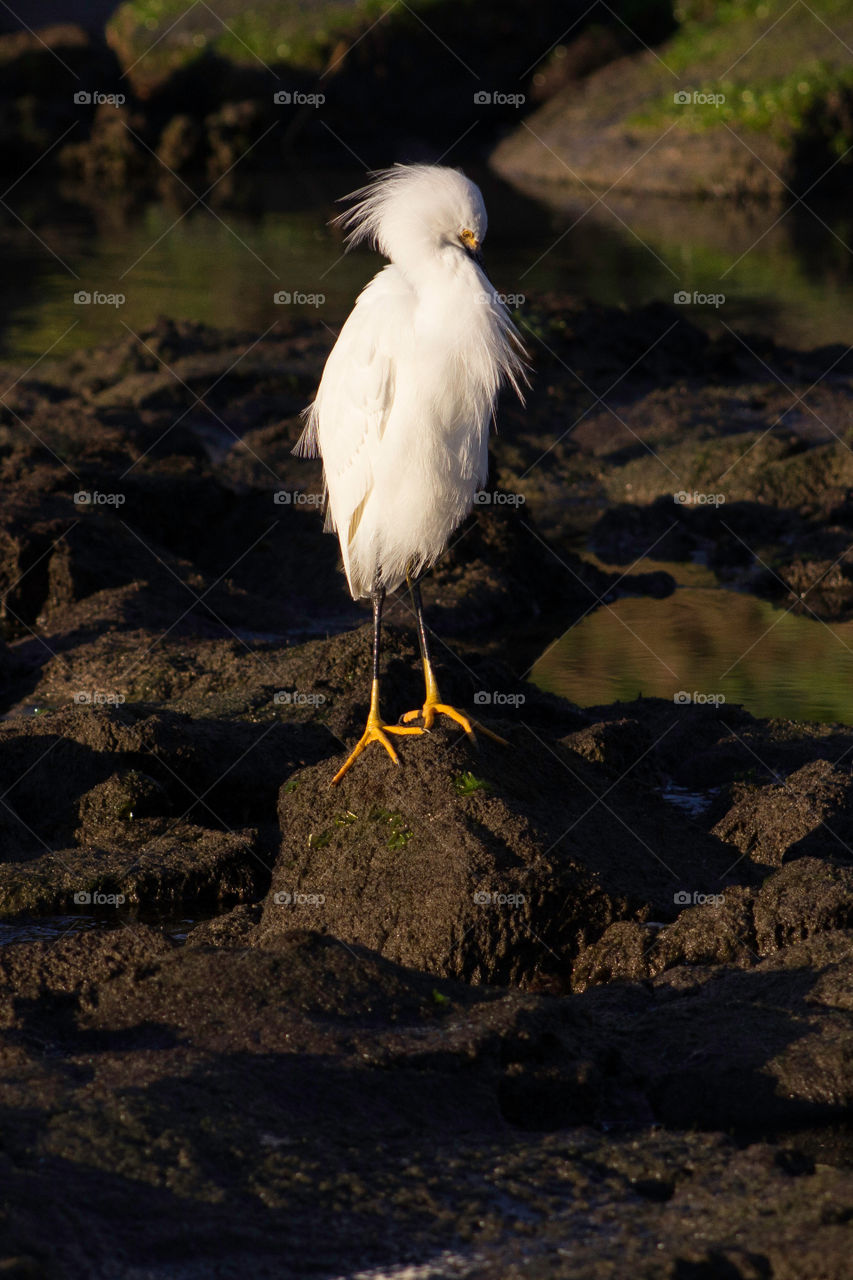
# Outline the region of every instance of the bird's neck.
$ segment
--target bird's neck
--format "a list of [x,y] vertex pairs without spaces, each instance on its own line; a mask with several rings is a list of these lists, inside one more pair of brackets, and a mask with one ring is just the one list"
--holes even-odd
[[396,263],[416,293],[421,304],[431,310],[442,310],[455,313],[460,306],[466,308],[477,303],[480,294],[490,286],[474,261],[450,246],[427,255],[419,255],[407,261]]

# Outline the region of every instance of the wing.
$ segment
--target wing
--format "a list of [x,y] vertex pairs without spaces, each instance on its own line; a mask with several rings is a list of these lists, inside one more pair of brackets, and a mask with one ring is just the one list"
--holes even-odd
[[327,497],[326,528],[338,533],[346,573],[353,595],[360,594],[351,574],[350,550],[372,489],[375,461],[394,400],[396,363],[402,331],[411,321],[412,289],[393,265],[380,272],[361,293],[327,361],[315,401],[307,412],[307,424],[294,451],[303,456],[322,456]]

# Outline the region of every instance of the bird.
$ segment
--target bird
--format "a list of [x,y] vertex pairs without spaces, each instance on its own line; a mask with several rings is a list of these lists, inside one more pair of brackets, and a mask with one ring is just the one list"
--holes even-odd
[[[452,719],[473,739],[475,720],[441,700],[432,665],[419,579],[444,550],[488,478],[488,432],[501,386],[509,385],[523,402],[528,368],[521,336],[483,269],[481,250],[488,219],[480,188],[458,168],[419,163],[399,164],[371,173],[367,184],[342,199],[351,205],[333,221],[345,230],[347,250],[366,242],[390,261],[362,289],[329,355],[294,454],[322,458],[327,531],[338,535],[346,579],[353,599],[371,598],[373,610],[373,671],[366,730],[330,784],[337,784],[371,742],[379,742],[396,765],[400,761],[388,735],[415,735],[429,731],[438,714]],[[399,724],[385,723],[380,714],[380,646],[384,596],[406,581],[415,611],[425,685],[424,705],[403,715]]]

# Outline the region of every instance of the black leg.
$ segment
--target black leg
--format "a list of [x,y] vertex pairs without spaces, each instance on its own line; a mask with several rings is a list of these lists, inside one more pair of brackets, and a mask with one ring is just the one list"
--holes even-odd
[[381,618],[385,595],[385,589],[381,584],[380,576],[377,568],[371,595],[373,610],[373,623],[374,627],[373,648],[373,686],[376,690],[378,700],[379,664],[381,627]]
[[425,665],[431,665],[431,662],[420,587],[418,578],[414,578],[407,572],[407,582],[413,606],[416,613],[417,627],[421,656]]

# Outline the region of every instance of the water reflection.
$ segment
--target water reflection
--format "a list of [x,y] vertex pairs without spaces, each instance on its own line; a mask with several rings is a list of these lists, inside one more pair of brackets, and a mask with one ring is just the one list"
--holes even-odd
[[[262,333],[278,319],[298,313],[315,316],[334,329],[345,317],[359,288],[376,271],[377,257],[365,249],[344,256],[341,235],[327,225],[339,208],[335,200],[363,182],[364,174],[355,168],[292,172],[278,177],[237,177],[199,204],[177,183],[164,187],[156,200],[128,194],[108,199],[77,185],[56,191],[20,184],[8,198],[16,216],[0,210],[0,256],[5,286],[0,352],[8,363],[31,363],[58,339],[57,355],[126,336],[125,324],[137,332],[163,315]],[[853,326],[849,215],[823,211],[823,223],[801,209],[792,209],[768,231],[781,212],[762,205],[608,197],[606,205],[549,187],[521,194],[478,166],[467,166],[484,188],[491,217],[486,267],[499,290],[530,295],[555,288],[608,304],[638,305],[659,298],[671,303],[676,292],[725,295],[725,305],[688,305],[684,317],[712,328],[725,324],[768,334],[783,342],[804,347],[846,340]],[[74,303],[75,293],[97,291],[126,298],[120,306]],[[275,304],[274,295],[323,296],[323,303]]]
[[[853,622],[829,625],[783,610],[755,597],[713,587],[683,585],[667,599],[625,598],[594,611],[547,650],[534,666],[531,678],[542,687],[585,706],[635,699],[639,695],[673,699],[680,693],[706,700],[722,696],[727,704],[741,704],[755,716],[853,723]],[[666,565],[676,577],[684,566]]]

